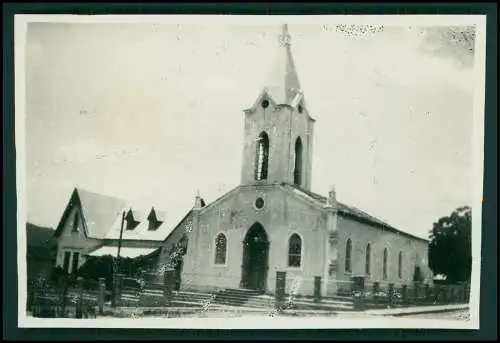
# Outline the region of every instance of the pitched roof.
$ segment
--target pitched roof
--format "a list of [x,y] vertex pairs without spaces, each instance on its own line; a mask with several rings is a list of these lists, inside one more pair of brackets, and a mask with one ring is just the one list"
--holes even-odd
[[[179,224],[182,217],[180,216],[169,216],[168,220],[161,221],[155,230],[149,230],[149,221],[146,219],[142,220],[135,228],[131,230],[123,229],[122,236],[123,241],[131,240],[152,241],[162,241],[166,239]],[[110,229],[105,238],[108,240],[116,240],[120,238],[121,222],[121,217],[117,217],[114,222],[110,225]]]
[[[427,240],[423,238],[413,235],[395,228],[386,222],[371,215],[353,206],[347,205],[343,203],[337,201],[338,210],[339,214],[348,217],[377,226],[378,227],[399,234],[415,239],[427,242]],[[327,198],[318,194],[304,189],[296,185],[291,184],[287,183],[282,183],[281,185],[289,188],[293,191],[294,190],[322,204],[326,204]]]
[[87,237],[101,239],[105,237],[116,217],[119,216],[126,203],[124,200],[114,197],[104,195],[79,188],[75,188],[72,194],[54,234],[57,238],[60,235],[71,209],[79,204],[82,212],[85,231]]
[[116,218],[119,217],[126,203],[124,200],[114,197],[100,194],[81,189],[77,189],[77,193],[80,199],[81,206],[87,230],[87,236],[94,238],[104,238]]

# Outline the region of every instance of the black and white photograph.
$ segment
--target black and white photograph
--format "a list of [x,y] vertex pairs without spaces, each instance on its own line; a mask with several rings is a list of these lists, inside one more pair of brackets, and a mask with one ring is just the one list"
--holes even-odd
[[481,206],[483,187],[483,164],[486,16],[395,15],[391,16],[262,16],[18,15],[15,21],[15,113],[17,161],[19,327],[174,328],[431,328],[478,329],[481,256]]

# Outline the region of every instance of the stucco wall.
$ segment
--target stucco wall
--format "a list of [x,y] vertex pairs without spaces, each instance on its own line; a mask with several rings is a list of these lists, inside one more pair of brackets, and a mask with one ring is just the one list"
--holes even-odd
[[[158,266],[159,271],[163,270],[163,267],[171,264],[178,256],[171,253],[171,248],[174,246],[181,240],[184,235],[189,236],[191,232],[192,222],[192,213],[183,219],[167,238],[166,240],[161,243],[162,249],[161,253],[159,257]],[[175,254],[182,253],[179,251],[175,251]]]
[[[246,233],[255,222],[259,222],[264,228],[270,241],[269,250],[267,281],[267,292],[273,293],[275,288],[276,271],[288,271],[288,288],[291,287],[293,278],[300,278],[300,293],[313,294],[313,276],[323,276],[324,266],[324,243],[327,238],[325,227],[325,215],[323,211],[275,186],[260,186],[258,187],[243,187],[234,191],[219,203],[202,210],[198,218],[198,222],[189,238],[187,253],[184,259],[184,268],[182,276],[182,288],[210,289],[215,288],[238,288],[242,277],[243,243]],[[302,261],[300,269],[288,267],[288,239],[294,233],[298,233],[302,238]],[[215,249],[215,238],[219,232],[223,232],[227,238],[228,245],[226,265],[214,265]],[[265,207],[259,210],[254,207],[255,200],[261,196],[265,201]]]
[[[430,282],[430,277],[428,268],[427,255],[428,244],[424,241],[409,237],[401,234],[385,231],[367,224],[359,222],[349,218],[338,216],[337,228],[339,233],[338,245],[338,269],[336,275],[337,280],[349,280],[352,275],[360,276],[365,275],[365,261],[367,243],[371,244],[371,269],[370,275],[366,275],[366,282],[394,283],[398,285],[411,283],[413,279],[414,268],[418,260],[424,274]],[[352,273],[345,271],[346,259],[346,246],[348,237],[352,240]],[[384,248],[388,248],[387,271],[387,278],[383,279],[383,254]],[[402,251],[402,274],[400,279],[398,273],[398,253]]]

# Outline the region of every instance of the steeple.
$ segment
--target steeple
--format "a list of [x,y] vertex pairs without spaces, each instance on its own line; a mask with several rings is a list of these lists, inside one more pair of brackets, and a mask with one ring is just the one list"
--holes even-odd
[[276,63],[270,73],[269,79],[265,85],[270,94],[278,105],[292,105],[298,94],[301,94],[300,84],[292,54],[291,47],[291,42],[292,40],[288,30],[288,24],[283,24],[282,31],[278,38],[278,42],[276,51],[275,62]]
[[245,110],[244,147],[241,180],[242,184],[269,184],[281,182],[292,183],[309,191],[311,182],[313,132],[314,120],[310,115],[304,101],[291,50],[291,37],[285,23],[275,45],[268,51],[263,52],[273,58],[273,69],[269,72],[263,71],[268,77],[259,96],[251,107]]

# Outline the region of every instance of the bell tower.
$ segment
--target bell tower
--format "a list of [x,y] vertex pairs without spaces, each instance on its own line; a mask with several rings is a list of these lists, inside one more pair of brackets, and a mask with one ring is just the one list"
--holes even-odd
[[300,85],[291,50],[291,37],[288,30],[288,26],[284,24],[277,43],[274,69],[269,74],[269,79],[262,91],[252,106],[245,111],[244,142],[243,161],[241,179],[242,184],[267,184],[279,182],[286,182],[310,191],[311,177],[313,134],[313,128],[315,121],[310,115]]

